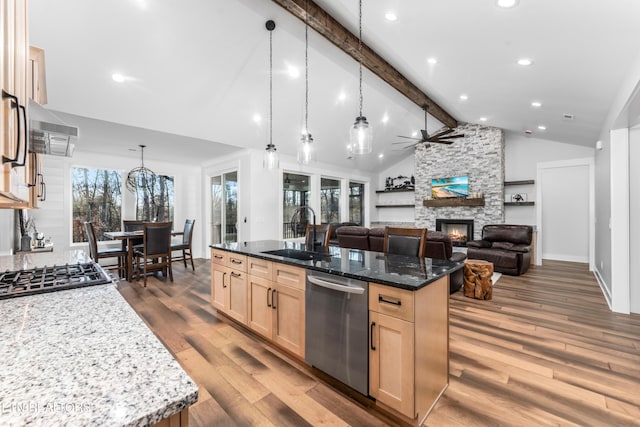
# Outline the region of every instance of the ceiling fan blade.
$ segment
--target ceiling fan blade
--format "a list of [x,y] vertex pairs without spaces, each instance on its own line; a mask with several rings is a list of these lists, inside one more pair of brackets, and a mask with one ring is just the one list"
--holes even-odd
[[426,126],[424,131],[423,129],[422,131],[422,128],[420,131],[422,135],[422,139],[425,140],[426,140],[430,137],[429,136],[426,130]]
[[437,138],[450,133],[454,132],[454,129],[445,129],[438,131],[429,137],[432,138]]
[[449,145],[453,143],[454,143],[454,141],[440,140],[431,140],[430,143],[436,143],[440,144]]
[[405,136],[397,135],[397,137],[409,139],[416,140],[418,140],[419,142],[420,138],[418,138]]

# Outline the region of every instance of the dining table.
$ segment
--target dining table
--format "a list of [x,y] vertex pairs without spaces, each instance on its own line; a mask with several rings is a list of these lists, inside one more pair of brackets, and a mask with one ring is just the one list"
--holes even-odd
[[[136,230],[134,231],[120,231],[104,232],[103,235],[112,240],[122,240],[123,250],[126,246],[127,253],[126,266],[125,274],[125,279],[129,282],[131,282],[133,278],[133,247],[132,240],[138,239],[144,235],[144,230]],[[172,236],[182,235],[184,231],[171,231]]]

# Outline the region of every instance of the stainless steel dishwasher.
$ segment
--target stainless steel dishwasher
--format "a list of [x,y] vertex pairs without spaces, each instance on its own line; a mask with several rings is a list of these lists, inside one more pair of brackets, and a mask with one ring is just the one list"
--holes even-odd
[[369,395],[368,384],[368,286],[367,282],[319,272],[307,270],[306,291],[306,330],[305,359],[308,363],[351,387],[365,395]]

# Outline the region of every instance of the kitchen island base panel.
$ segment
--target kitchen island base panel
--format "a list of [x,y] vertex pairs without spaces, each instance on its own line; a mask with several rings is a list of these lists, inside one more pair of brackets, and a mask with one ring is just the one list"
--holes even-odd
[[164,419],[157,423],[152,425],[152,427],[189,427],[189,420],[188,407],[180,412],[173,415],[169,417]]

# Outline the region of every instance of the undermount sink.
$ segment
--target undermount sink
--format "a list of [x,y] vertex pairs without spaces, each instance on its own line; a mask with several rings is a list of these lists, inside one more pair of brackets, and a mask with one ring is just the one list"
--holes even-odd
[[263,251],[262,253],[279,256],[283,257],[296,259],[305,261],[320,257],[322,255],[312,252],[293,249],[277,249],[279,250]]

